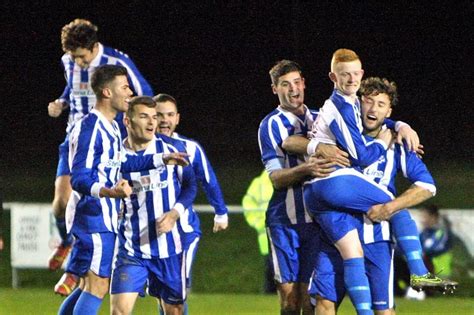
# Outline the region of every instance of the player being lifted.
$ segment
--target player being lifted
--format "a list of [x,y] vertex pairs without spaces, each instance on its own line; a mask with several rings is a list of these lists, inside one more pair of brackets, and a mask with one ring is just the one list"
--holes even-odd
[[[394,197],[387,189],[361,174],[361,170],[375,162],[383,155],[393,140],[391,131],[387,129],[381,131],[373,142],[367,143],[361,134],[362,130],[359,101],[357,94],[363,74],[360,59],[353,51],[346,49],[338,49],[332,57],[330,77],[335,86],[334,92],[321,109],[312,131],[313,138],[308,146],[308,153],[312,153],[318,142],[337,144],[349,153],[353,167],[349,168],[340,168],[326,178],[316,178],[306,183],[304,190],[305,203],[322,228],[334,243],[344,260],[344,273],[346,288],[359,314],[370,313],[370,294],[368,282],[365,272],[362,250],[356,229],[346,231],[335,226],[333,211],[340,211],[366,213],[372,205],[388,204],[371,211],[369,218],[376,219],[390,218],[395,238],[406,257],[412,274],[411,285],[415,287],[434,286],[444,287],[452,282],[443,280],[429,273],[424,265],[421,255],[421,248],[415,223],[407,211],[398,211],[396,202],[390,203]],[[409,148],[417,148],[417,142],[408,142]],[[381,210],[386,211],[382,217],[378,214]],[[352,290],[352,288],[366,288],[362,290]],[[394,124],[390,121],[386,121],[387,125]],[[404,129],[411,130],[405,124]]]

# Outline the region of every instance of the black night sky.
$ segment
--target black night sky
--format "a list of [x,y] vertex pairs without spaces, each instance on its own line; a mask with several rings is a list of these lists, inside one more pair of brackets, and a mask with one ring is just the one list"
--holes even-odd
[[392,117],[409,123],[418,131],[426,150],[426,158],[466,160],[473,157],[473,32],[473,4],[468,1],[451,1],[443,6],[423,6],[412,1],[389,5],[386,1],[371,2],[361,1],[274,1],[270,2],[212,1],[179,2],[147,1],[95,1],[86,6],[84,1],[71,2],[61,1],[31,4],[21,2],[1,1],[1,52],[2,112],[0,121],[1,149],[0,172],[7,172],[18,166],[55,167],[57,160],[57,146],[63,140],[67,115],[55,120],[47,115],[47,104],[61,94],[65,84],[61,67],[60,31],[63,25],[78,17],[89,19],[99,27],[99,35],[102,43],[128,53],[156,92],[169,93],[177,98],[182,116],[179,132],[201,142],[214,164],[242,163],[260,165],[257,138],[258,124],[279,102],[271,92],[268,71],[276,61],[284,58],[297,61],[303,66],[306,83],[306,104],[312,108],[319,108],[332,91],[332,85],[327,76],[332,52],[341,47],[354,49],[361,57],[366,76],[383,76],[398,83],[401,102]]

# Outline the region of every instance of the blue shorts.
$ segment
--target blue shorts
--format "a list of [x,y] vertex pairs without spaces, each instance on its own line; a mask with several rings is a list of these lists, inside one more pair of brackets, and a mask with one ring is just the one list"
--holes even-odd
[[275,277],[274,279],[279,283],[298,282],[305,283],[309,283],[311,274],[313,270],[317,252],[319,249],[319,236],[320,230],[318,225],[314,223],[305,223],[307,224],[287,225],[280,225],[267,227],[267,232]]
[[69,144],[68,135],[66,135],[64,142],[60,144],[59,149],[59,160],[57,168],[56,177],[67,175],[70,175],[69,162],[68,164],[69,152]]
[[[372,308],[375,310],[386,310],[394,307],[393,288],[393,265],[392,261],[393,253],[391,242],[375,242],[377,243],[363,244],[365,259],[365,266],[370,285],[372,300]],[[308,292],[313,298],[317,295],[334,302],[339,305],[345,296],[344,273],[343,260],[336,248],[325,240],[321,241],[321,251],[317,254],[316,265],[311,280]]]
[[355,229],[361,224],[362,224],[357,217],[350,213],[339,212],[331,211],[324,211],[322,212],[317,212],[314,216],[315,221],[320,225],[322,232],[329,240],[329,244],[334,244],[349,232]]
[[145,259],[129,256],[123,253],[119,253],[114,268],[111,285],[111,294],[116,294],[130,292],[137,292],[143,296],[148,282],[148,293],[152,296],[161,298],[168,304],[183,304],[186,298],[185,277],[185,261],[182,253],[166,258],[159,258]]
[[101,277],[110,278],[114,253],[116,234],[112,232],[92,233],[86,233],[79,231],[74,231],[73,233],[75,240],[69,261],[66,270],[68,272],[77,275],[81,277],[86,275],[89,270]]
[[313,215],[327,210],[354,213],[366,213],[373,205],[387,203],[393,199],[393,195],[383,186],[376,183],[367,177],[353,169],[350,168],[346,169],[340,169],[332,173],[330,177],[314,180],[304,184],[304,200],[309,212]]

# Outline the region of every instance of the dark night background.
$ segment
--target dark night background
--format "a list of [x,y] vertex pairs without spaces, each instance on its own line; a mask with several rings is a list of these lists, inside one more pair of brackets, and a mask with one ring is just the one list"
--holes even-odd
[[309,3],[303,1],[255,3],[235,1],[222,2],[174,2],[130,1],[126,2],[96,1],[88,5],[46,1],[36,4],[1,1],[1,70],[2,94],[0,174],[10,174],[18,166],[21,172],[33,168],[41,170],[53,181],[57,158],[57,147],[64,137],[67,115],[55,120],[47,115],[47,104],[61,94],[65,84],[61,67],[60,31],[63,25],[78,17],[89,19],[99,27],[99,36],[102,43],[128,53],[156,92],[169,93],[177,98],[183,118],[178,132],[201,141],[216,168],[237,165],[248,165],[255,169],[261,166],[257,140],[257,129],[262,118],[276,107],[279,99],[271,93],[268,71],[276,61],[284,58],[295,60],[302,65],[306,82],[306,105],[318,109],[333,90],[327,75],[333,50],[344,47],[354,49],[361,57],[366,76],[383,76],[398,83],[401,102],[392,117],[409,123],[418,131],[426,150],[426,160],[470,160],[473,155],[473,53],[473,4],[468,1],[453,1],[442,6],[408,3],[398,4],[340,1]]

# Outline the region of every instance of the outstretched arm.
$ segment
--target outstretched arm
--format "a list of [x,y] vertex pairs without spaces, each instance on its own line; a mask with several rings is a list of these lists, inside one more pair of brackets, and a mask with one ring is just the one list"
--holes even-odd
[[390,219],[390,217],[400,210],[410,207],[414,206],[425,201],[433,196],[432,192],[422,187],[415,185],[413,185],[398,197],[387,203],[373,206],[370,208],[367,214],[370,219],[375,222],[379,222]]

